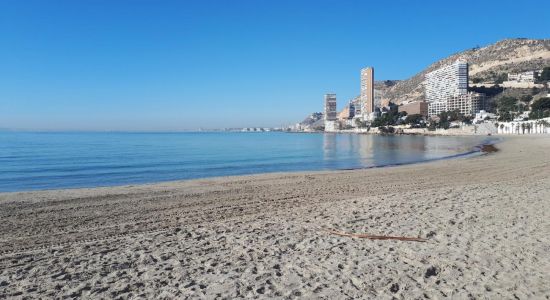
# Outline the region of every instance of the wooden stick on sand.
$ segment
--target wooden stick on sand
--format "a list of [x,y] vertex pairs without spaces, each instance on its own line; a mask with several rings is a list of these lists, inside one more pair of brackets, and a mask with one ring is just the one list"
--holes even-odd
[[387,236],[381,236],[364,234],[360,234],[350,233],[333,230],[326,230],[328,233],[340,236],[343,236],[357,238],[365,238],[373,240],[396,240],[407,241],[426,242],[427,240],[428,239],[413,237],[409,237]]

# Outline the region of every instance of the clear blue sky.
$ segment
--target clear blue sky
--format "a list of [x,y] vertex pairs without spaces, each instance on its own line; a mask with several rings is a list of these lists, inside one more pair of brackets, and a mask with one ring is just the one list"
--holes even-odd
[[324,1],[237,0],[227,1],[149,1],[81,0],[75,1],[35,0],[1,0],[0,8],[0,128],[59,130],[170,130],[250,126],[276,126],[298,121],[311,112],[322,110],[323,94],[329,91],[337,93],[340,107],[359,92],[359,69],[365,66],[374,65],[377,79],[405,79],[439,59],[465,49],[513,37],[548,38],[550,33],[547,17],[548,1],[538,1]]

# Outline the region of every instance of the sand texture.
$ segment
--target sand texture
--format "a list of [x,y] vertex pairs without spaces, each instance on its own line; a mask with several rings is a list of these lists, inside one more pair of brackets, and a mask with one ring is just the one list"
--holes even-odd
[[[158,299],[189,298],[302,298],[341,299],[355,298],[376,299],[469,299],[550,299],[550,137],[507,137],[498,147],[502,151],[482,156],[387,168],[349,171],[259,175],[174,182],[139,186],[0,194],[0,298],[91,298],[135,298]],[[328,234],[327,229],[349,232],[425,238],[426,242],[362,239]]]

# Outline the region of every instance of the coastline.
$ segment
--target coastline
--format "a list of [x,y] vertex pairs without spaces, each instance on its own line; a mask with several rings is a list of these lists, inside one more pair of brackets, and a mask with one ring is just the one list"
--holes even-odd
[[464,128],[460,128],[438,129],[431,131],[426,128],[405,128],[397,126],[388,126],[395,128],[398,132],[390,133],[386,132],[382,132],[377,128],[373,128],[369,129],[365,128],[359,128],[343,130],[329,131],[291,131],[287,133],[319,133],[342,134],[354,134],[377,135],[399,136],[401,135],[424,136],[491,136],[494,134],[481,133],[477,133],[474,126],[464,126]]
[[[505,137],[498,145],[497,153],[390,167],[353,170],[282,173],[199,179],[132,186],[22,192],[0,194],[0,267],[0,297],[165,297],[290,297],[340,298],[344,297],[383,298],[445,297],[540,298],[550,295],[546,285],[550,268],[550,259],[547,255],[549,219],[550,141],[548,137]],[[425,243],[365,240],[326,234],[327,229],[359,233],[427,238]]]
[[[417,164],[428,163],[434,161],[452,159],[463,157],[473,156],[483,154],[483,146],[487,144],[497,144],[502,138],[491,136],[477,136],[484,139],[472,147],[470,143],[466,143],[470,148],[456,146],[452,147],[457,153],[451,154],[449,153],[445,156],[430,158],[419,157],[415,160],[410,160],[401,162],[399,161],[391,163],[385,162],[379,162],[375,165],[370,165],[355,167],[325,168],[307,168],[292,170],[267,171],[255,173],[248,173],[246,172],[241,174],[204,176],[200,177],[164,180],[160,180],[156,179],[132,183],[117,183],[116,181],[111,183],[103,183],[100,185],[94,185],[60,186],[56,186],[48,188],[37,188],[4,190],[0,188],[0,195],[7,193],[34,192],[70,189],[86,189],[132,186],[158,184],[192,180],[211,179],[238,176],[250,176],[268,174],[305,173],[356,170],[392,167],[413,164]],[[364,134],[366,133],[352,132],[294,132],[297,133],[331,134]],[[402,136],[415,135],[417,134],[375,134],[382,136]],[[466,138],[470,136],[462,136]]]

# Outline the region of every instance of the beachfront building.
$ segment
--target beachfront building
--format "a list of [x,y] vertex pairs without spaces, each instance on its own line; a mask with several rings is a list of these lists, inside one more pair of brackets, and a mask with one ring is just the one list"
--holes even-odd
[[406,115],[411,115],[418,114],[423,116],[426,117],[428,116],[428,103],[424,101],[416,101],[414,102],[404,103],[398,107],[398,111],[401,112],[405,112],[408,114]]
[[473,116],[480,111],[486,109],[486,99],[485,95],[480,93],[468,92],[468,63],[464,61],[459,60],[452,64],[426,74],[425,87],[425,94],[428,105],[428,116],[435,116],[444,111],[453,111],[457,110],[465,116]]
[[374,67],[368,67],[361,70],[361,86],[360,93],[361,102],[363,105],[362,112],[364,120],[371,120],[374,112],[374,100],[375,96],[374,89]]
[[436,116],[442,112],[447,111],[448,111],[448,102],[446,101],[437,101],[433,102],[430,102],[428,105],[428,116]]
[[324,121],[325,131],[334,131],[336,130],[338,126],[337,125],[338,121],[337,120],[337,109],[336,94],[330,93],[326,94],[325,93],[324,102]]
[[462,114],[466,116],[473,116],[480,111],[485,109],[486,98],[484,94],[472,92],[468,92],[470,93],[455,96],[451,97],[448,101],[448,110],[453,111],[458,110]]
[[460,95],[467,94],[468,84],[468,63],[460,60],[452,64],[441,68],[426,74],[425,79],[425,89],[426,101],[430,103],[433,102],[446,102],[449,98]]
[[480,111],[485,109],[486,105],[486,98],[484,94],[479,93],[469,92],[470,93],[458,95],[450,97],[447,101],[441,101],[433,102],[429,103],[428,108],[428,116],[435,116],[439,114],[444,111],[453,111],[458,110],[462,114],[466,116],[474,116]]

